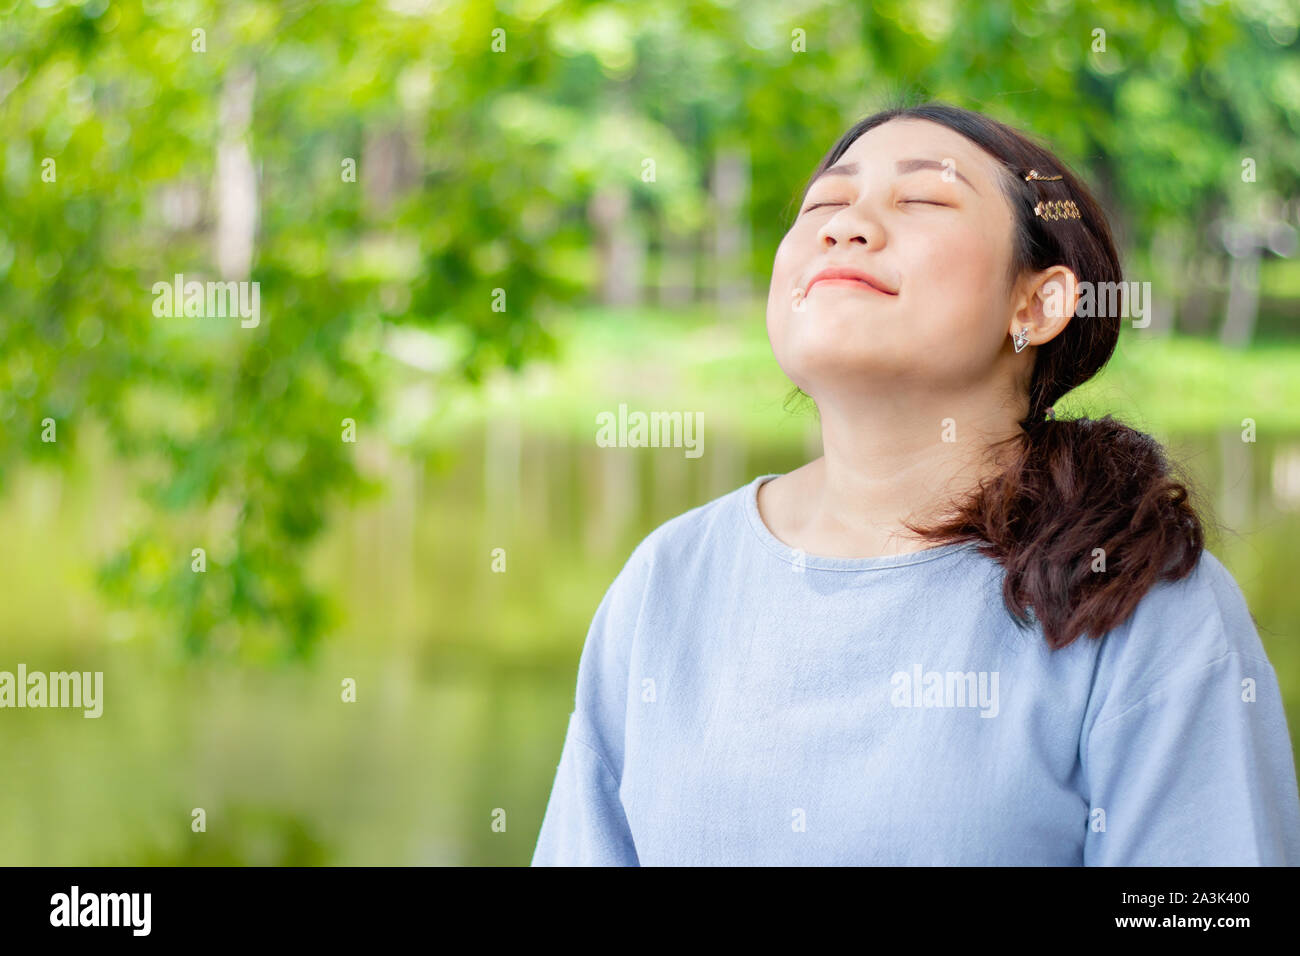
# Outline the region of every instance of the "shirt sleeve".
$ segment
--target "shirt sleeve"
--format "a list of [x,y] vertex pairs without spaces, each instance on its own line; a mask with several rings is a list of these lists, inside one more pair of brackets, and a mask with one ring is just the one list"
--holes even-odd
[[645,599],[653,555],[653,536],[636,549],[605,594],[593,618],[579,661],[574,704],[549,800],[531,865],[588,866],[639,866],[633,838],[619,793],[624,762],[630,655]]
[[1283,703],[1274,670],[1267,660],[1230,650],[1198,669],[1161,685],[1125,709],[1093,726],[1082,745],[1090,808],[1083,863],[1093,866],[1252,866],[1300,865],[1300,795]]
[[553,786],[532,861],[532,866],[638,866],[635,848],[619,795],[619,782],[599,752],[576,731],[576,713],[571,716]]

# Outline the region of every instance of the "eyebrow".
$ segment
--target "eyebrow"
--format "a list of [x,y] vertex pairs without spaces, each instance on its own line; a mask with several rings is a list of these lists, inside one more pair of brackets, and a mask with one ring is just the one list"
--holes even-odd
[[[929,169],[942,171],[951,168],[955,176],[978,194],[978,191],[955,167],[949,167],[938,161],[925,159],[906,159],[896,162],[896,171],[901,175]],[[823,176],[849,176],[856,175],[860,166],[856,163],[849,163],[830,167],[817,177],[819,179]]]

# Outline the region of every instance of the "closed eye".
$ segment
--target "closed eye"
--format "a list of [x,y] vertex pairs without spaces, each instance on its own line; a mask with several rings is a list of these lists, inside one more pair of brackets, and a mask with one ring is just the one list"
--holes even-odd
[[[947,208],[951,208],[951,204],[943,203],[931,200],[919,199],[905,199],[900,202],[933,205]],[[824,206],[843,205],[849,205],[845,202],[820,202],[807,206],[802,213],[807,213]]]

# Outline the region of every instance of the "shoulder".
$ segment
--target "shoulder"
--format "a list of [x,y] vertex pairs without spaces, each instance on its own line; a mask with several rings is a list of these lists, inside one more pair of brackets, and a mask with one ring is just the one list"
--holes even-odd
[[756,478],[741,486],[665,521],[648,534],[634,549],[623,571],[633,576],[645,576],[657,571],[679,568],[691,563],[720,545],[730,545],[744,529],[749,496],[755,493],[755,484],[760,479]]
[[608,588],[595,613],[582,653],[578,681],[577,700],[586,739],[595,740],[606,753],[616,755],[615,766],[622,765],[618,732],[607,734],[600,728],[618,727],[625,704],[630,663],[639,634],[655,608],[688,606],[683,596],[692,576],[699,577],[698,566],[692,567],[692,562],[707,561],[706,552],[715,550],[702,544],[711,540],[721,546],[724,535],[735,536],[735,524],[743,521],[744,493],[752,493],[748,484],[663,522],[638,544]]
[[1117,643],[1147,641],[1168,650],[1171,658],[1188,659],[1191,664],[1207,663],[1229,652],[1263,658],[1265,654],[1243,593],[1234,576],[1210,550],[1204,548],[1191,573],[1176,581],[1159,581],[1140,601],[1126,628],[1121,628]]
[[725,555],[736,555],[738,537],[745,532],[747,496],[754,493],[756,479],[663,522],[648,534],[637,544],[608,588],[602,602],[610,613],[626,621],[638,619],[647,597],[652,591],[665,590],[679,591],[678,585],[707,577],[714,561]]
[[1234,576],[1214,554],[1204,548],[1191,573],[1176,581],[1160,581],[1145,594],[1128,620],[1102,638],[1095,684],[1109,684],[1111,701],[1130,704],[1163,688],[1190,684],[1208,671],[1228,665],[1272,669],[1244,595]]

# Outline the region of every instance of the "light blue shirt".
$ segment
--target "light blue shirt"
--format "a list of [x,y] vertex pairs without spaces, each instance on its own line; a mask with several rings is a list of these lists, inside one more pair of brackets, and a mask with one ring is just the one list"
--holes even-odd
[[1038,626],[1019,631],[1001,601],[1002,568],[968,543],[861,560],[804,555],[780,542],[760,520],[756,495],[766,476],[661,525],[637,546],[595,612],[580,659],[575,700],[532,865],[1300,865],[1300,794],[1279,686],[1234,577],[1207,550],[1189,578],[1155,585],[1126,622],[1098,641],[1084,635],[1061,651],[1050,651]]

